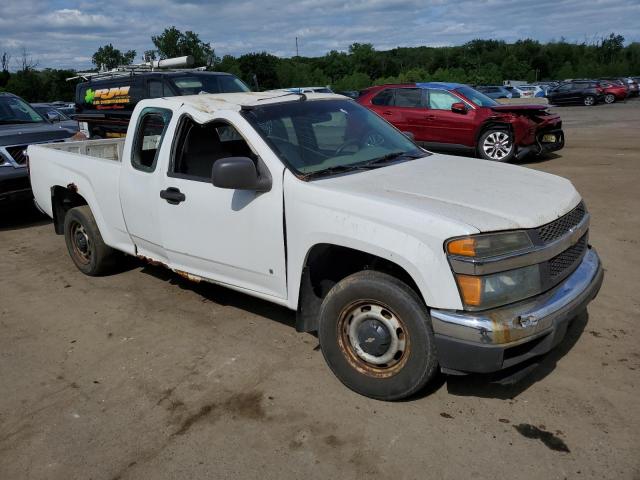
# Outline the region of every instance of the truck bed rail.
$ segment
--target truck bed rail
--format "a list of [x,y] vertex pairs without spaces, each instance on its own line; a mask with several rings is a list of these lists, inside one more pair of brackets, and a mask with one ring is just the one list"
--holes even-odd
[[39,146],[56,150],[110,160],[121,161],[124,147],[124,138],[118,138],[114,139],[106,139],[64,142],[47,144]]

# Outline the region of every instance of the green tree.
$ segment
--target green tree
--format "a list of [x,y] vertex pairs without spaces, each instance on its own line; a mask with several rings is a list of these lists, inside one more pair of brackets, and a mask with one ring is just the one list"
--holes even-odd
[[612,63],[618,55],[623,50],[624,46],[624,38],[622,35],[618,35],[611,33],[608,38],[602,40],[600,44],[600,49],[603,61],[608,63]]
[[266,52],[253,53],[242,55],[238,60],[242,78],[249,84],[255,87],[257,83],[259,89],[264,90],[278,88],[279,86],[276,67],[280,60],[276,57]]
[[48,93],[43,87],[43,83],[38,73],[34,70],[26,69],[28,70],[21,70],[12,74],[6,85],[6,90],[11,92],[21,97],[29,102],[34,102],[43,101],[48,97]]
[[339,80],[332,85],[333,89],[337,91],[352,90],[360,90],[365,88],[371,86],[371,78],[365,73],[359,72],[355,72],[350,75],[344,77]]
[[116,49],[112,44],[108,44],[101,47],[93,54],[92,59],[93,64],[98,68],[111,69],[115,68],[121,65],[130,65],[136,57],[136,50],[129,50],[123,53],[118,49]]
[[556,79],[562,80],[574,78],[574,70],[572,65],[571,62],[567,61],[562,66],[557,72],[555,76],[558,78]]
[[161,59],[185,56],[190,55],[194,57],[195,66],[211,66],[215,64],[217,59],[213,48],[210,43],[206,43],[200,39],[198,34],[192,31],[187,31],[183,33],[174,26],[164,29],[162,34],[151,37],[153,43],[156,48],[158,54]]

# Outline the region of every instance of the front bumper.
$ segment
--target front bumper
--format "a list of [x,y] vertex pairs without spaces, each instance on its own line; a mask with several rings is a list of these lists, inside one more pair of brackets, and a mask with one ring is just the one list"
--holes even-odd
[[15,168],[11,166],[0,166],[0,202],[7,200],[15,200],[25,198],[29,198],[32,194],[28,171],[27,167],[21,167]]
[[[556,129],[548,130],[536,133],[535,138],[535,143],[523,146],[518,146],[516,157],[520,159],[531,153],[538,155],[542,155],[556,151],[557,151],[563,148],[565,144],[565,138],[563,130],[559,128]],[[555,142],[543,142],[544,136],[549,134],[555,135]]]
[[518,364],[528,359],[548,352],[564,338],[570,320],[580,313],[597,294],[602,283],[604,274],[598,255],[594,249],[589,248],[578,268],[559,285],[550,291],[530,299],[511,305],[481,312],[469,312],[431,309],[431,316],[440,366],[445,373],[486,373],[495,372]]

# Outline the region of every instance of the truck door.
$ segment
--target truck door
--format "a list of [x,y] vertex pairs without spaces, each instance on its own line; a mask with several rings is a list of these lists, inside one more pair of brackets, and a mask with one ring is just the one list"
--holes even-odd
[[250,290],[273,297],[286,298],[286,281],[284,239],[282,181],[282,164],[270,169],[273,184],[270,191],[261,193],[253,191],[224,189],[213,186],[211,176],[213,164],[222,158],[235,157],[249,157],[263,168],[268,168],[252,145],[262,141],[251,127],[236,113],[230,115],[233,121],[223,115],[217,120],[200,125],[186,115],[179,121],[173,153],[163,177],[164,184],[154,195],[159,200],[163,242],[172,268],[228,285]]
[[133,140],[128,143],[130,150],[123,153],[123,162],[120,179],[120,199],[127,229],[136,247],[138,255],[144,256],[163,263],[169,263],[162,244],[162,234],[159,216],[159,191],[162,186],[162,175],[157,174],[159,154],[167,155],[171,147],[171,140],[164,137],[172,114],[170,110],[158,108],[144,108],[138,117]]

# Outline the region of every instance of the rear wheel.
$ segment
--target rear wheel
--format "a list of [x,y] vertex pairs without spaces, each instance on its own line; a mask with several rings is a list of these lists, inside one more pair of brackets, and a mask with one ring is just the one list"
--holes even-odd
[[504,162],[508,162],[515,157],[515,147],[510,131],[503,129],[490,129],[483,133],[480,137],[477,148],[480,157],[489,160]]
[[112,268],[115,262],[115,250],[105,244],[89,207],[86,205],[70,209],[65,216],[64,229],[66,245],[72,259],[78,269],[87,275],[94,276],[102,275]]
[[596,101],[594,96],[589,95],[584,97],[583,102],[585,106],[591,106],[595,105]]
[[606,94],[604,98],[605,103],[610,104],[614,103],[615,101],[615,96],[612,94]]
[[320,309],[320,325],[318,334],[324,358],[333,372],[347,387],[365,396],[382,400],[398,400],[414,394],[424,387],[435,374],[438,366],[430,317],[425,306],[414,291],[395,277],[377,271],[363,271],[354,274],[337,283],[326,296]]

